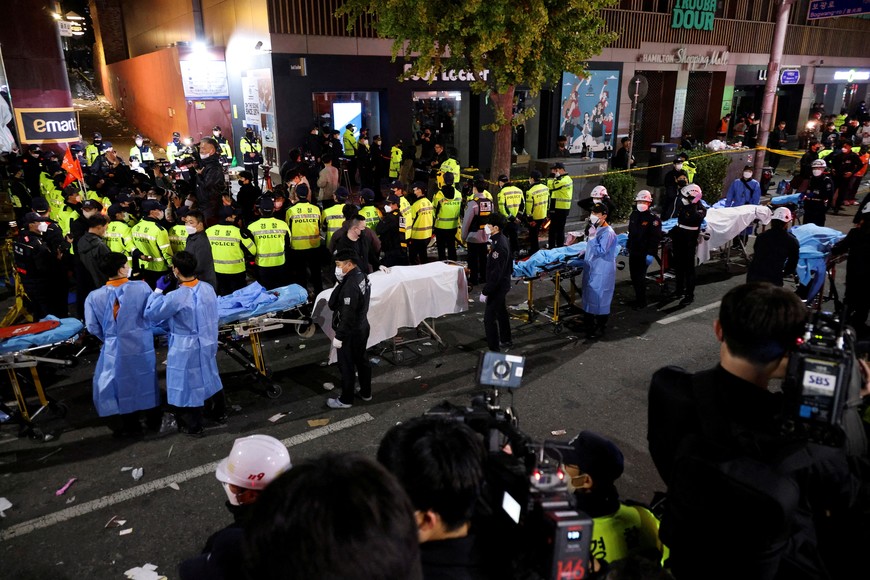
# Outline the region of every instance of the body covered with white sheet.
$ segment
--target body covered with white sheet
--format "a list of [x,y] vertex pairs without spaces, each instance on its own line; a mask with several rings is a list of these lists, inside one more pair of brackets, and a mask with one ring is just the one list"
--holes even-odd
[[99,416],[103,417],[151,409],[160,404],[153,336],[149,325],[144,316],[146,304],[152,292],[148,285],[141,281],[130,281],[117,285],[110,283],[90,293],[85,300],[85,318],[88,331],[104,343],[95,369],[93,381],[93,401]]
[[610,225],[597,230],[594,237],[587,243],[584,259],[582,281],[582,308],[587,314],[600,315],[609,314],[615,286],[616,264],[616,259],[619,248],[617,242],[617,236]]
[[202,407],[205,401],[223,388],[217,366],[218,316],[217,297],[211,285],[198,281],[193,285],[181,284],[177,289],[167,294],[154,293],[149,297],[145,315],[154,325],[168,320],[170,330],[167,363],[167,386],[168,402],[177,407]]

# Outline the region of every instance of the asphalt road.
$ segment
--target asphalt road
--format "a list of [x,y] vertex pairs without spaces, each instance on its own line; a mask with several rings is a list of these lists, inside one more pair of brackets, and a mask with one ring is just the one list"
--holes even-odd
[[[221,354],[219,360],[231,409],[227,426],[210,430],[202,440],[176,434],[154,440],[120,441],[112,438],[91,407],[90,383],[97,352],[85,353],[73,368],[46,375],[50,395],[70,406],[65,419],[45,419],[44,428],[62,430],[58,438],[45,444],[16,438],[11,427],[0,428],[0,494],[13,504],[0,521],[0,559],[4,577],[20,579],[122,578],[124,571],[150,562],[169,578],[177,578],[176,567],[181,560],[197,553],[210,533],[230,523],[231,517],[224,507],[224,493],[213,475],[215,463],[226,455],[236,437],[262,432],[286,440],[294,463],[328,451],[356,450],[373,456],[383,432],[396,423],[420,414],[445,399],[462,404],[478,391],[474,378],[479,353],[483,350],[482,305],[474,301],[467,312],[438,319],[437,330],[449,346],[442,351],[420,342],[421,356],[398,367],[371,350],[381,360],[374,368],[374,399],[347,410],[328,410],[324,382],[340,383],[336,366],[324,366],[329,342],[321,331],[308,340],[280,330],[265,336],[266,355],[284,394],[274,400],[265,398],[234,362]],[[558,335],[544,319],[531,324],[513,321],[514,353],[527,357],[523,386],[514,393],[512,404],[520,419],[520,428],[534,438],[566,440],[586,428],[613,438],[626,456],[625,473],[617,484],[624,497],[645,501],[663,487],[648,454],[646,440],[646,393],[651,372],[664,365],[678,365],[694,371],[716,364],[719,350],[711,329],[721,295],[744,280],[745,268],[714,262],[700,266],[696,302],[684,310],[673,304],[634,311],[624,304],[634,298],[626,270],[619,273],[607,338],[590,344],[568,326]],[[537,308],[543,309],[552,297],[552,283],[536,282]],[[509,304],[524,303],[527,288],[521,283],[512,288]],[[848,229],[853,210],[829,220],[829,226]],[[124,467],[143,467],[145,475],[137,482]],[[78,479],[62,496],[55,493],[73,476]],[[113,516],[126,522],[122,527],[104,527]],[[311,427],[308,420],[328,419],[328,426]],[[274,423],[268,419],[279,413],[288,413]],[[650,287],[650,298],[655,300],[659,290]]]

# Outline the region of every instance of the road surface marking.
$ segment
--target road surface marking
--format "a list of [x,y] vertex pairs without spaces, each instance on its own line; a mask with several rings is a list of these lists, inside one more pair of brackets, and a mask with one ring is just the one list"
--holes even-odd
[[666,325],[701,313],[719,307],[722,301],[718,301],[713,303],[677,314],[657,321],[659,324]]
[[[213,474],[219,462],[216,461],[156,480],[63,510],[12,526],[0,532],[0,541],[4,541],[22,536],[31,532],[63,522],[79,516],[166,488],[171,483],[181,483],[208,474]],[[375,420],[368,412],[347,419],[295,435],[282,441],[285,446],[290,448],[336,432]]]

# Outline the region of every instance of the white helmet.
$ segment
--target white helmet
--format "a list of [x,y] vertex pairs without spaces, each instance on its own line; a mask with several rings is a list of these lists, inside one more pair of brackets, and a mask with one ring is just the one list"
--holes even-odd
[[262,490],[271,482],[291,467],[291,460],[286,447],[278,440],[271,436],[258,434],[247,437],[236,439],[228,457],[219,462],[215,474],[217,479],[225,484],[230,484],[243,488],[253,490]]
[[602,185],[597,185],[599,186],[594,187],[591,193],[591,198],[599,199],[604,197],[608,195],[606,188]]
[[697,203],[701,200],[702,196],[702,191],[700,187],[696,184],[692,183],[687,185],[681,189],[680,194],[685,197],[689,199],[690,203]]
[[772,219],[782,221],[788,223],[792,221],[792,213],[787,207],[781,207],[776,209],[772,215]]
[[640,190],[636,196],[635,201],[639,201],[646,202],[651,204],[653,200],[651,192],[647,190]]
[[827,167],[826,161],[823,159],[817,159],[813,161],[812,160],[811,167],[814,168],[823,168],[823,169]]

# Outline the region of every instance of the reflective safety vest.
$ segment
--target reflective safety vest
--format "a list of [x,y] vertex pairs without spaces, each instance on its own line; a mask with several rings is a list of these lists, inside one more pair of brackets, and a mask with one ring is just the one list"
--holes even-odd
[[448,158],[441,164],[440,169],[441,173],[453,173],[454,177],[454,186],[459,185],[460,175],[460,165],[456,160],[452,158]]
[[107,227],[104,239],[110,251],[124,254],[129,258],[135,248],[132,238],[131,229],[125,222],[116,220],[109,223]]
[[88,199],[98,201],[103,207],[106,211],[111,204],[111,200],[107,197],[101,197],[94,191],[89,190],[83,195],[83,199]]
[[58,213],[57,212],[58,218],[55,220],[59,225],[64,236],[68,236],[70,234],[72,222],[82,215],[70,206],[64,205]]
[[329,246],[333,235],[340,229],[345,219],[342,210],[345,205],[344,203],[338,203],[324,210],[322,214],[321,224],[325,234],[326,245]]
[[[477,197],[473,190],[467,195],[466,200],[468,202],[475,200]],[[491,201],[493,200],[492,194],[485,189],[481,194],[485,198]]]
[[430,201],[425,197],[419,197],[411,207],[409,219],[405,222],[411,224],[408,239],[423,240],[431,239],[434,220],[434,209]]
[[400,214],[406,219],[406,223],[410,217],[411,211],[411,205],[407,200],[405,196],[400,196],[399,207]]
[[434,227],[438,229],[452,230],[458,228],[459,224],[459,219],[462,203],[461,197],[458,192],[454,191],[454,197],[449,199],[440,191],[434,195],[433,204],[436,216]]
[[391,149],[391,156],[389,166],[389,177],[394,179],[398,177],[403,157],[402,150],[397,145],[393,145]]
[[290,230],[286,222],[274,217],[266,217],[258,220],[247,226],[256,246],[256,264],[261,267],[271,267],[284,265],[286,259],[285,252],[285,241],[290,235]]
[[376,227],[382,218],[381,212],[375,207],[370,205],[367,205],[360,208],[359,214],[366,218],[366,226],[374,231]]
[[687,174],[687,178],[689,183],[693,183],[694,177],[697,171],[697,165],[693,162],[689,160],[683,163],[683,168]]
[[350,129],[346,129],[343,134],[343,145],[344,155],[347,157],[354,157],[356,153],[357,147],[357,140],[354,134]]
[[509,185],[502,188],[497,197],[498,205],[498,209],[501,214],[506,217],[516,217],[520,212],[520,208],[523,201],[523,192],[516,186]]
[[49,192],[55,189],[55,185],[51,177],[47,173],[43,172],[39,174],[39,184],[42,197],[47,197]]
[[541,220],[547,217],[549,200],[549,189],[542,183],[536,183],[530,187],[526,194],[526,213],[530,220]]
[[[257,158],[263,149],[261,144],[257,139],[251,140],[244,136],[240,141],[239,151],[243,156],[249,153],[253,152],[258,154]],[[244,162],[251,163],[255,162],[248,158],[244,158]]]
[[154,161],[155,159],[154,155],[150,147],[143,146],[141,147],[134,145],[130,148],[129,157],[137,157],[141,163],[141,161]]
[[243,247],[251,254],[256,255],[257,249],[253,239],[243,237],[239,228],[229,223],[215,225],[207,229],[206,233],[211,247],[215,272],[219,274],[236,274],[244,272],[246,261]]
[[167,160],[171,163],[175,162],[179,154],[180,149],[179,144],[173,141],[167,145],[166,150]]
[[65,207],[64,197],[62,191],[53,188],[46,193],[45,198],[49,205],[50,218],[55,221],[59,221],[61,210]]
[[151,261],[140,261],[140,267],[144,270],[155,272],[165,272],[170,268],[172,254],[167,230],[151,218],[145,218],[133,227],[131,233],[135,247],[144,255],[150,257]]
[[569,175],[565,174],[557,178],[548,180],[548,187],[553,205],[554,209],[561,209],[566,210],[570,209],[573,197],[573,180]]
[[232,151],[231,147],[226,138],[222,136],[217,140],[219,147],[219,154],[227,158],[227,160],[232,161],[233,157]]
[[291,248],[295,250],[305,250],[319,247],[321,243],[320,231],[321,211],[317,206],[307,202],[299,202],[288,209],[286,215],[287,222],[291,233]]
[[96,145],[92,143],[87,146],[85,150],[85,157],[87,165],[91,166],[100,154],[100,152]]
[[610,563],[626,558],[632,555],[646,554],[656,551],[667,554],[667,550],[658,539],[659,522],[649,510],[640,506],[630,506],[621,504],[618,510],[609,516],[593,518],[593,529],[590,545],[590,553],[593,558],[604,560]]
[[181,223],[182,224],[177,224],[171,227],[168,234],[171,250],[173,255],[181,251],[185,250],[188,235],[185,224]]

